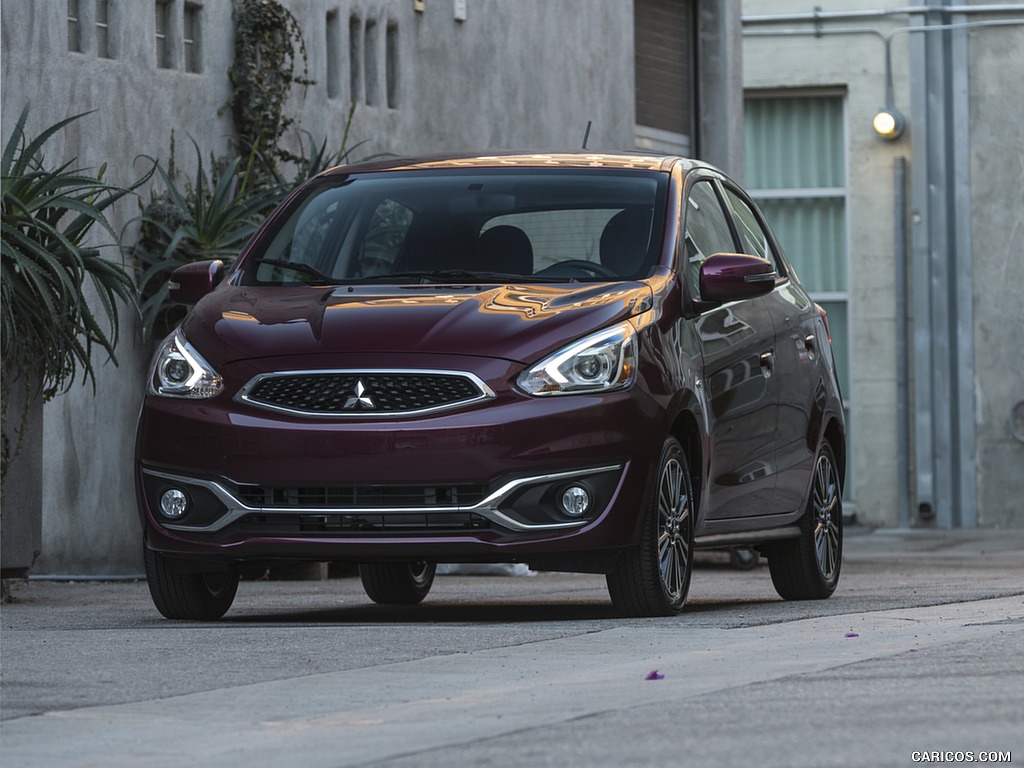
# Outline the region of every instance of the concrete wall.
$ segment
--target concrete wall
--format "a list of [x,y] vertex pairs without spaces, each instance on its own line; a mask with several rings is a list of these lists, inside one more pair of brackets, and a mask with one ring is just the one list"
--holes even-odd
[[1024,352],[1021,345],[1024,328],[1024,303],[1021,299],[1021,288],[1024,284],[1024,137],[1020,130],[1024,116],[1024,26],[1008,28],[985,28],[970,31],[969,62],[972,86],[969,93],[971,152],[974,321],[976,399],[978,520],[980,526],[1024,526],[1024,444],[1013,438],[1013,431],[1024,437],[1024,405],[1018,406],[1015,426],[1011,427],[1014,408],[1024,400]]
[[[909,25],[907,14],[892,13],[820,22],[821,36],[814,36],[815,22],[782,19],[775,23],[753,22],[752,15],[811,13],[811,8],[800,0],[744,1],[744,87],[749,89],[836,88],[846,92],[847,124],[851,385],[847,395],[851,408],[852,497],[858,520],[872,525],[899,525],[901,502],[911,509],[907,524],[931,524],[917,517],[911,498],[900,495],[900,473],[913,473],[913,448],[908,456],[900,454],[897,388],[897,318],[904,301],[895,290],[894,160],[899,156],[910,160],[915,139],[912,130],[894,142],[883,142],[872,132],[871,117],[885,102],[884,36],[891,35],[896,105],[913,125],[910,94],[911,77],[910,34],[893,31]],[[975,439],[945,448],[966,457],[976,456],[978,526],[1024,526],[1019,500],[1024,492],[1024,446],[1012,439],[1009,422],[1012,405],[1024,398],[1024,362],[1018,337],[1024,324],[1024,309],[1016,294],[1022,275],[1024,143],[1018,128],[1024,118],[1024,86],[1015,74],[1024,70],[1024,26],[973,29],[968,35],[970,193],[971,251],[955,255],[969,262],[974,286],[974,322],[964,333],[974,339]],[[883,6],[870,0],[847,0],[825,7],[826,12],[877,10]],[[753,31],[775,30],[776,34],[762,37],[749,34]],[[959,510],[957,518],[970,519],[974,510]],[[913,214],[907,209],[907,225],[913,227]],[[966,20],[993,19],[967,15]]]
[[[351,18],[375,21],[380,34],[379,67],[384,63],[384,34],[389,24],[397,26],[398,82],[397,107],[358,105],[350,137],[365,142],[355,157],[386,151],[402,154],[454,149],[579,147],[588,118],[594,120],[590,148],[629,148],[634,138],[633,4],[614,0],[471,0],[465,21],[456,21],[451,0],[426,0],[424,13],[415,12],[412,2],[389,0],[288,0],[304,31],[311,77],[319,83],[293,95],[290,111],[318,142],[328,135],[328,146],[339,144],[349,105],[349,26]],[[67,4],[61,0],[4,2],[0,12],[2,72],[2,135],[6,139],[25,102],[32,102],[29,135],[73,113],[96,110],[48,145],[47,155],[53,162],[78,156],[80,166],[95,168],[108,162],[107,180],[126,184],[146,167],[139,155],[167,158],[171,129],[176,130],[178,163],[187,171],[194,163],[187,137],[192,136],[205,154],[225,152],[233,130],[229,115],[218,114],[230,95],[226,70],[232,57],[233,31],[228,0],[206,0],[202,13],[202,74],[156,68],[153,2],[110,0],[112,59],[97,58],[91,32],[91,0],[83,0],[83,53],[67,52]],[[140,541],[131,471],[135,423],[141,402],[148,352],[131,317],[126,319],[118,366],[99,366],[96,391],[78,386],[46,406],[44,415],[43,552],[32,573],[138,573],[141,569]],[[327,13],[338,13],[341,88],[337,99],[327,95]],[[139,212],[133,202],[114,213],[118,229]],[[171,41],[180,44],[180,19],[171,30]],[[175,0],[179,20],[184,2]]]

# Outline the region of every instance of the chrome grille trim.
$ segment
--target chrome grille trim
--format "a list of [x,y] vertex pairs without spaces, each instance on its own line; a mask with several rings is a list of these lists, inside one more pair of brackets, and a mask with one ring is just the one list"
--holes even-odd
[[[315,369],[311,370],[279,371],[258,374],[242,387],[234,399],[262,409],[309,418],[353,419],[406,418],[465,406],[495,397],[493,390],[475,374],[464,371],[421,369]],[[317,390],[315,379],[323,379],[322,395],[334,404],[321,409],[297,407],[261,399],[256,391],[265,382],[270,382],[270,386],[284,379],[294,379],[297,386]],[[414,399],[413,395],[395,394],[396,384],[407,387],[417,379],[436,389],[461,385],[464,394],[449,400],[428,405],[416,405],[412,407],[378,407],[379,398],[393,402],[398,398]],[[314,393],[305,391],[296,398],[312,398]],[[438,400],[445,397],[434,392],[433,399]]]

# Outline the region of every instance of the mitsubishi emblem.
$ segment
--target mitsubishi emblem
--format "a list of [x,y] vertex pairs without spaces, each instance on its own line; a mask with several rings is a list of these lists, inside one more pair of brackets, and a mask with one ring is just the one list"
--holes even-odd
[[362,381],[358,379],[353,395],[347,398],[343,407],[345,410],[362,409],[374,409],[375,405],[372,399],[366,394],[367,390]]

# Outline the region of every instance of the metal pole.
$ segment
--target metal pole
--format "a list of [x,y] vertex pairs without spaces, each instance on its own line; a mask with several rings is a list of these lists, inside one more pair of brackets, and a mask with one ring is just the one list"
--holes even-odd
[[911,465],[909,445],[908,400],[908,342],[907,333],[908,325],[907,310],[910,299],[908,292],[908,257],[906,223],[906,160],[903,156],[896,158],[894,168],[894,235],[896,319],[897,383],[898,466],[898,527],[910,528],[910,477]]

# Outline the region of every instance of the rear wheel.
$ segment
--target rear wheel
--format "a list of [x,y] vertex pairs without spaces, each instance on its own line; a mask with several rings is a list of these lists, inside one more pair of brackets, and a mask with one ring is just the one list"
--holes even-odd
[[788,600],[827,599],[834,591],[838,583],[842,557],[842,491],[834,453],[828,442],[822,442],[814,468],[811,489],[806,510],[800,521],[801,534],[799,538],[774,544],[768,551],[768,562],[773,583],[779,595]]
[[683,609],[691,580],[694,525],[694,498],[688,464],[684,450],[675,438],[669,437],[664,444],[657,473],[655,491],[644,516],[642,537],[639,546],[623,554],[612,572],[607,575],[607,584],[613,603],[625,615],[638,617],[676,615]]
[[430,591],[436,571],[436,563],[421,561],[414,563],[379,563],[359,565],[359,573],[363,587],[366,593],[375,603],[408,605],[419,604]]
[[231,606],[235,597],[239,581],[239,573],[230,571],[201,573],[177,573],[169,567],[165,556],[144,546],[144,559],[148,585],[153,602],[160,613],[168,619],[202,620],[215,620],[221,618]]

